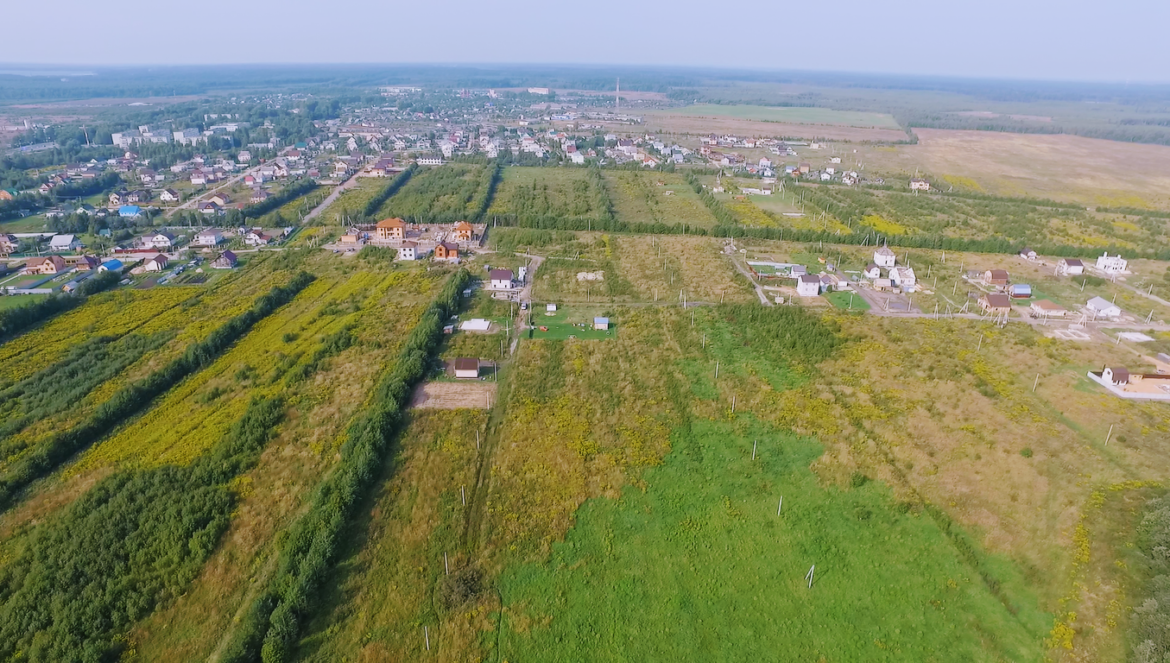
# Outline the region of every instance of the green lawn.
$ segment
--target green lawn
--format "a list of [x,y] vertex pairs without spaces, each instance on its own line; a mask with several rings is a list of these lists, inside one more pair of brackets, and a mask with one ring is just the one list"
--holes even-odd
[[819,124],[843,126],[899,129],[900,127],[892,115],[880,113],[836,110],[826,108],[806,107],[780,107],[749,105],[730,105],[699,104],[677,109],[670,109],[669,113],[708,117],[727,117],[740,119],[759,120],[805,124]]
[[[575,661],[1037,661],[1043,660],[1042,638],[1052,624],[1049,615],[1016,604],[1009,610],[969,568],[931,517],[900,509],[887,487],[858,481],[853,489],[826,488],[807,468],[822,453],[819,444],[746,417],[730,421],[697,419],[672,433],[673,454],[645,475],[646,489],[627,488],[619,500],[592,499],[578,511],[575,526],[545,564],[524,564],[505,571],[499,584],[506,610],[500,636],[501,655],[508,660]],[[814,564],[816,568],[812,589],[804,578]],[[760,442],[756,459],[752,461],[753,443]]]
[[0,297],[0,310],[5,310],[15,308],[33,303],[50,295],[11,295]]
[[[604,331],[593,329],[593,317],[604,315],[593,309],[560,307],[556,313],[551,315],[546,312],[545,306],[537,304],[532,314],[532,338],[541,339],[566,340],[570,337],[581,340],[602,340],[615,337],[616,327],[611,317],[609,329]],[[539,327],[546,327],[548,331],[543,331]]]
[[865,299],[853,292],[847,292],[837,291],[825,294],[825,298],[831,303],[838,308],[857,311],[864,311],[870,309],[870,306]]

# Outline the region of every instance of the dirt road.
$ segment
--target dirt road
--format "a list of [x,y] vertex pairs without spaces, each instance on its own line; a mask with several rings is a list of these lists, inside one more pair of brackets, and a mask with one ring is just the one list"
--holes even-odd
[[302,219],[302,224],[306,224],[310,221],[318,216],[335,201],[345,191],[357,185],[358,179],[358,175],[356,174],[339,185],[317,206]]

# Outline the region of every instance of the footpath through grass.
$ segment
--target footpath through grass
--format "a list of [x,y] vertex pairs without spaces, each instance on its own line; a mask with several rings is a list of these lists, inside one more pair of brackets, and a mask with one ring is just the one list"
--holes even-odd
[[[1047,630],[1046,615],[1036,612],[1014,617],[971,572],[930,518],[894,503],[886,487],[859,478],[849,490],[822,487],[808,467],[821,453],[820,445],[744,416],[730,421],[699,421],[675,430],[666,464],[646,472],[647,490],[627,488],[619,500],[592,499],[578,511],[576,525],[545,564],[528,564],[506,570],[498,583],[506,606],[501,627],[501,653],[506,660],[576,661],[649,660],[759,661],[876,660],[1030,661],[1043,659],[1039,634]],[[811,590],[805,577],[814,564],[816,569]],[[753,461],[753,442],[760,443]]]

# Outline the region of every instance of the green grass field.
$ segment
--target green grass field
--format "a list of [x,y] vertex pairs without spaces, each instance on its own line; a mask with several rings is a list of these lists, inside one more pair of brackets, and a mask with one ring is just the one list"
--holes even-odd
[[0,310],[9,309],[18,307],[33,303],[50,295],[13,295],[0,297]]
[[580,218],[590,217],[597,218],[600,213],[597,196],[586,176],[587,172],[580,168],[545,168],[512,166],[505,169],[493,201],[487,215],[550,216]]
[[710,228],[716,225],[716,220],[681,175],[670,173],[646,173],[634,171],[606,172],[605,178],[614,200],[615,212],[620,220],[639,223],[661,223],[667,225],[688,225],[694,227]]
[[[619,500],[591,500],[577,513],[577,523],[563,543],[555,545],[549,562],[512,567],[499,582],[506,606],[515,606],[502,623],[501,651],[508,660],[581,661],[633,660],[782,661],[911,660],[1042,661],[1036,637],[1048,629],[1048,617],[1035,611],[1012,615],[967,568],[930,518],[901,510],[887,488],[869,482],[846,491],[822,486],[807,467],[822,452],[818,444],[743,416],[721,422],[696,421],[673,432],[674,452],[661,467],[646,472],[647,489],[626,489]],[[815,564],[812,588],[805,577]]]
[[851,292],[836,291],[828,293],[824,295],[827,300],[836,307],[842,309],[856,311],[864,311],[871,308],[869,304],[861,297]]
[[[554,315],[547,313],[543,305],[536,305],[531,317],[533,328],[530,338],[552,340],[566,340],[570,339],[587,340],[601,340],[614,338],[617,332],[616,325],[611,317],[608,330],[597,330],[593,328],[593,317],[609,317],[597,307],[568,307],[560,306]],[[546,332],[539,327],[546,327]]]
[[825,108],[809,107],[781,107],[746,105],[697,104],[679,109],[671,109],[670,113],[706,117],[723,117],[803,124],[819,124],[840,126],[900,129],[899,125],[892,115],[882,113],[851,111],[842,111]]

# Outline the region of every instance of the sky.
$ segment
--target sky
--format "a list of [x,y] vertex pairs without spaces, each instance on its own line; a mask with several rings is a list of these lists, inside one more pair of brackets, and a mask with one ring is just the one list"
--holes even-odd
[[0,63],[98,65],[233,64],[242,63],[521,63],[659,65],[916,74],[969,77],[1134,82],[1170,82],[1170,42],[1163,33],[1170,20],[1168,0],[947,0],[940,2],[901,0],[851,0],[775,2],[700,2],[693,0],[589,0],[585,2],[434,0],[416,2],[365,0],[326,2],[307,0],[204,0],[196,4],[138,0],[63,0],[47,15],[39,3],[14,2],[5,8]]

